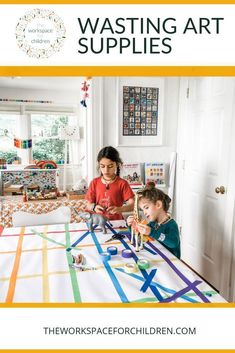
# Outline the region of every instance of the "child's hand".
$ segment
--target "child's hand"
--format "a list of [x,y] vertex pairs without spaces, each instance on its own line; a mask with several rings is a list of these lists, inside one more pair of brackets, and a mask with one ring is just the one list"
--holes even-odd
[[126,220],[128,226],[131,227],[133,223],[134,219],[135,218],[131,215],[132,216],[128,216],[128,218]]
[[100,205],[96,205],[95,210],[94,209],[95,213],[99,214],[103,214],[105,210],[105,208]]
[[137,225],[137,229],[140,233],[148,236],[148,234],[149,236],[151,232],[151,228],[148,226],[144,224],[138,223]]
[[106,212],[111,213],[109,214],[114,214],[119,213],[119,208],[116,206],[111,206],[107,208]]

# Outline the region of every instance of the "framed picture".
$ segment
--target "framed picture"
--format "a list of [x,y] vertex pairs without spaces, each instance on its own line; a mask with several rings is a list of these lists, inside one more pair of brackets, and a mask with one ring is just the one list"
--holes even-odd
[[148,146],[157,146],[162,145],[163,129],[163,118],[164,96],[164,78],[152,77],[121,77],[117,79],[117,130],[117,146],[131,147]]

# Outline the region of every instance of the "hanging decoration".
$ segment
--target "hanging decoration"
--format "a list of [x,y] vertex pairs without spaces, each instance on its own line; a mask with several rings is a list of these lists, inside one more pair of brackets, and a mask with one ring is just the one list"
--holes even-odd
[[60,134],[59,138],[62,140],[79,140],[80,138],[79,127],[76,125],[64,125],[60,127]]
[[32,146],[32,139],[23,140],[15,138],[14,139],[14,146],[18,148],[25,149],[31,148]]
[[91,77],[86,77],[85,81],[82,84],[82,89],[81,87],[82,95],[82,100],[80,102],[82,106],[86,108],[87,106],[86,100],[89,96],[88,92],[89,90],[90,84],[88,84],[88,81],[91,80]]
[[11,137],[9,136],[10,134],[8,129],[7,129],[0,128],[0,137]]

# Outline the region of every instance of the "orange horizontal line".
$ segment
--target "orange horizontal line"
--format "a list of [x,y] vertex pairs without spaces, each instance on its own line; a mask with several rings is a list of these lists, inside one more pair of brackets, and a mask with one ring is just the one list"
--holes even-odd
[[76,76],[137,76],[158,76],[235,76],[235,66],[150,66],[146,67],[138,66],[66,66],[3,66],[0,69],[0,76]]
[[[145,0],[147,1],[139,0],[132,0],[134,1],[129,0],[125,1],[126,0],[99,0],[101,1],[93,0],[68,0],[68,2],[65,2],[65,0],[51,0],[49,3],[57,5],[58,4],[86,4],[84,5],[91,4],[97,5],[106,4],[106,5],[113,4],[133,5],[140,4],[163,4],[161,5],[170,4],[186,4],[184,5],[193,4],[207,4],[211,5],[216,4],[234,4],[235,0],[226,0],[223,2],[220,0],[164,0]],[[18,4],[22,5],[29,4],[48,4],[48,2],[48,0],[38,0],[40,1],[32,0],[22,0],[24,1],[16,0],[8,0],[10,1],[4,0],[6,1],[0,1],[0,4]]]

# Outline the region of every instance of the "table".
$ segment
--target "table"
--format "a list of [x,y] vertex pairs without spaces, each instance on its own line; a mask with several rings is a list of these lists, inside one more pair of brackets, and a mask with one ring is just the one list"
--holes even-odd
[[[124,227],[124,221],[112,221],[112,225],[106,234],[96,229],[91,234],[84,223],[76,223],[61,225],[37,226],[14,228],[6,228],[0,238],[0,302],[10,303],[15,302],[38,302],[42,303],[55,302],[73,302],[77,303],[84,302],[102,303],[109,302],[135,303],[154,302],[178,302],[195,303],[226,302],[221,296],[181,261],[174,256],[157,241],[146,242],[143,250],[136,253],[133,245],[130,244],[128,231],[120,227]],[[134,273],[125,273],[125,265],[136,262],[140,258],[150,261],[150,268],[146,270],[138,270]],[[75,252],[83,254],[86,259],[86,268],[82,271],[71,267],[72,261],[72,254]],[[110,261],[105,261],[99,253],[106,250],[108,246],[115,246],[118,250],[118,255],[112,255]],[[104,242],[117,232],[122,232],[126,237],[121,240],[114,240],[108,244]],[[133,258],[123,258],[120,252],[124,249],[129,249],[133,251]]]
[[77,215],[73,210],[74,206],[78,211],[86,209],[86,200],[69,200],[65,197],[60,197],[55,200],[44,200],[36,201],[38,200],[32,201],[22,202],[22,196],[5,196],[0,198],[0,224],[4,227],[12,227],[12,214],[17,211],[23,211],[36,214],[40,214],[49,212],[54,210],[62,206],[71,206],[71,222],[77,222]]

